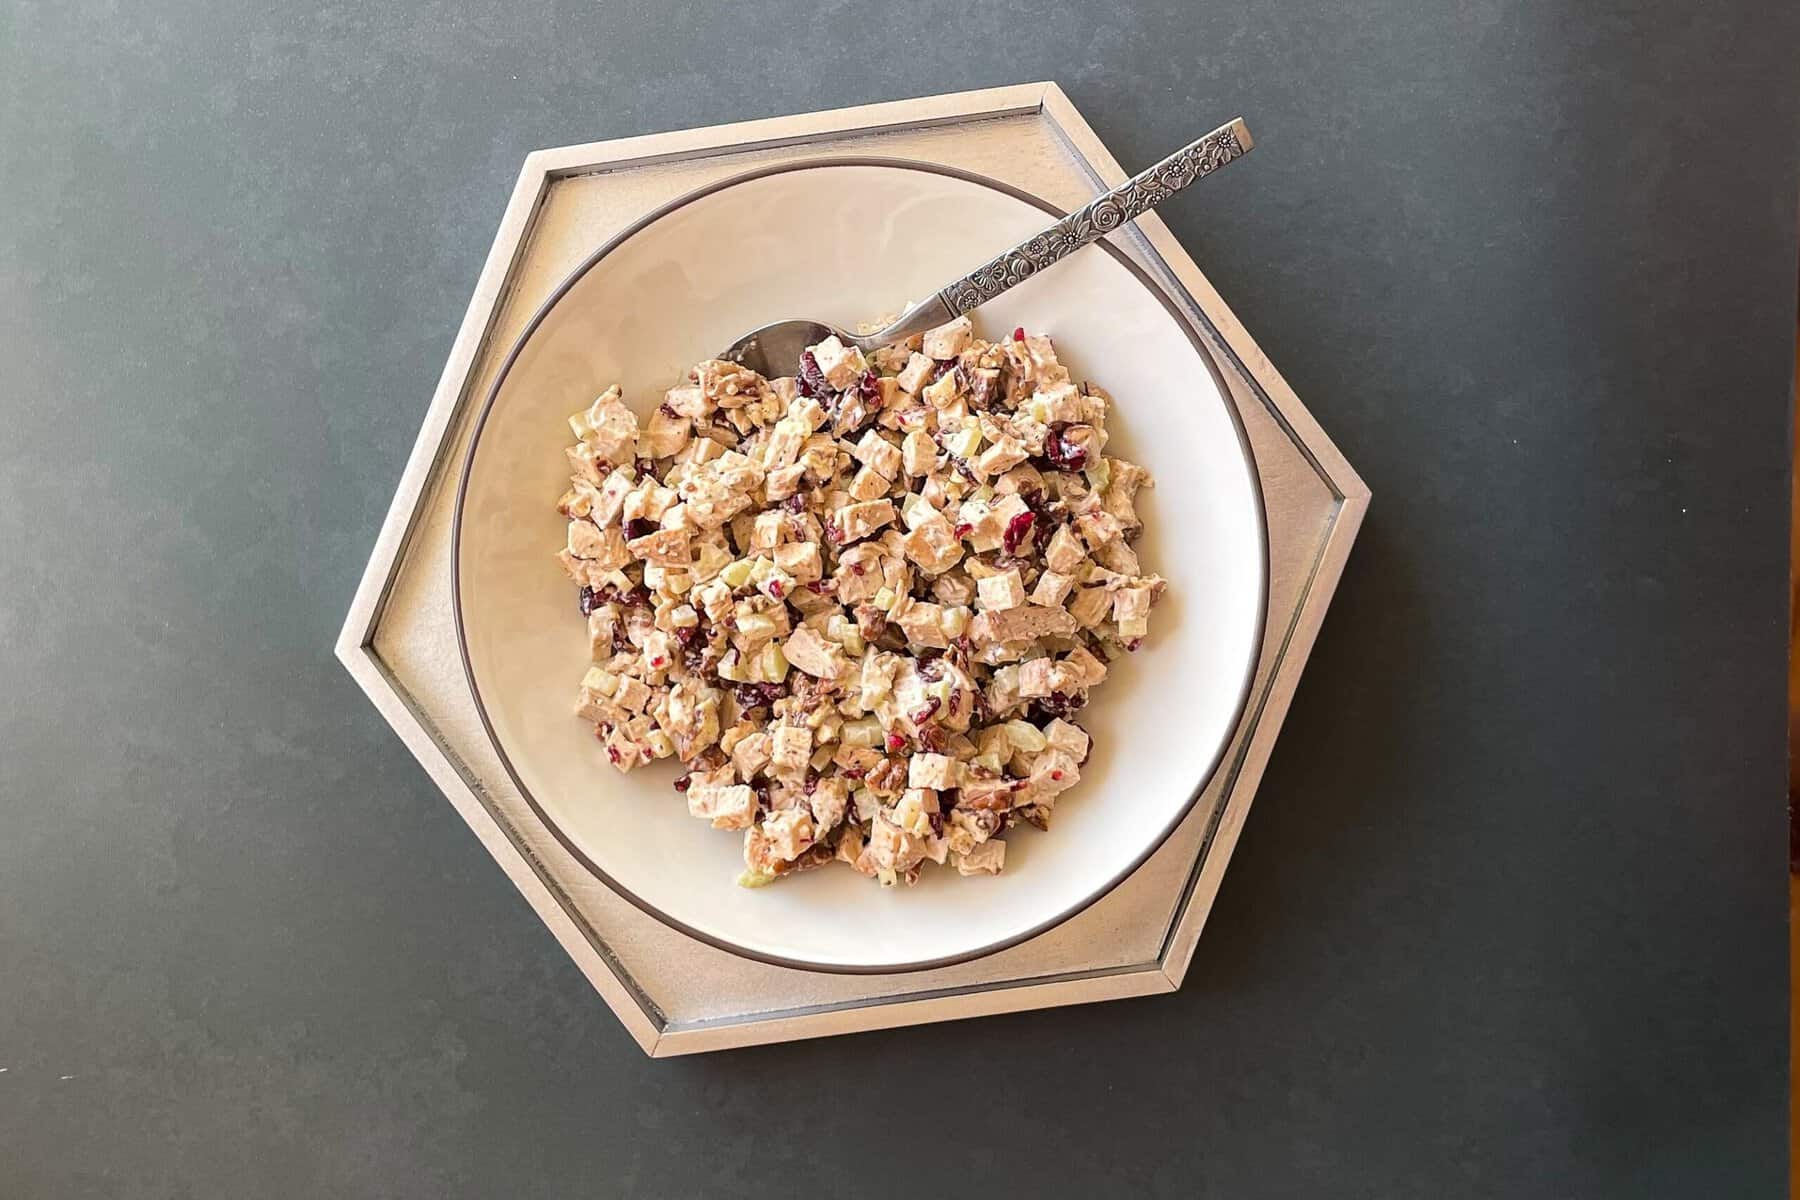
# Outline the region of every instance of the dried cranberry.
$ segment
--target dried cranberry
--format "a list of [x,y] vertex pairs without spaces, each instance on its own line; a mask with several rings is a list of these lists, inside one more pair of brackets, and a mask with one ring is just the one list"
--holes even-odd
[[933,696],[924,707],[915,711],[911,714],[912,723],[921,729],[921,734],[926,725],[942,706],[942,700]]
[[659,405],[658,411],[664,416],[670,418],[678,418],[680,414],[666,401]]
[[999,372],[991,369],[978,369],[967,374],[968,404],[972,408],[981,412],[991,409],[998,385]]
[[944,833],[945,818],[941,811],[928,814],[928,821],[932,830],[934,835],[940,836]]
[[673,786],[676,791],[684,793],[688,791],[691,785],[692,781],[690,774],[684,773],[676,778],[673,782]]
[[622,757],[618,749],[612,746],[607,746],[607,752],[609,759],[612,764],[617,765],[621,763]]
[[634,540],[648,535],[657,531],[658,527],[656,523],[646,518],[639,517],[627,522],[625,528],[627,540]]
[[772,705],[787,694],[786,685],[770,682],[746,683],[738,685],[734,690],[734,694],[740,706],[747,709],[761,705]]
[[674,632],[676,637],[683,647],[691,647],[701,631],[699,624],[684,626],[676,626]]
[[833,581],[827,578],[823,578],[805,584],[806,589],[816,594],[825,595],[833,589]]
[[858,382],[857,387],[858,394],[863,400],[871,405],[878,406],[880,402],[881,394],[878,374],[871,368],[866,371]]
[[1015,342],[1024,342],[1026,339],[1026,335],[1022,326],[1014,329],[1012,337]]
[[944,665],[939,655],[933,655],[932,657],[923,661],[918,669],[918,673],[921,678],[930,681],[935,681],[942,678],[944,673]]
[[831,389],[816,361],[815,354],[809,349],[802,353],[796,380],[797,391],[803,396],[818,399],[823,399],[831,394]]
[[1029,539],[1036,518],[1035,513],[1028,510],[1013,517],[1008,523],[1003,535],[1003,547],[1008,554],[1017,554],[1023,543]]
[[953,527],[953,536],[959,539],[965,537],[972,531],[973,527],[970,523],[960,522]]
[[850,767],[844,769],[841,773],[844,778],[851,780],[860,780],[866,777],[867,773],[867,769],[863,767]]
[[1074,697],[1058,692],[1034,701],[1029,707],[1027,717],[1034,722],[1045,722],[1059,718],[1066,718],[1084,706],[1085,701],[1078,695]]
[[886,748],[891,752],[897,752],[905,748],[906,742],[905,738],[901,735],[897,733],[888,733],[886,740]]
[[590,615],[601,601],[599,595],[592,587],[583,585],[580,590],[578,602],[579,612],[585,617]]
[[1067,439],[1063,431],[1053,428],[1046,434],[1045,449],[1046,456],[1055,467],[1066,471],[1077,472],[1086,468],[1087,456],[1085,448]]
[[789,512],[800,513],[806,511],[808,504],[807,498],[804,493],[797,492],[784,502],[784,506]]

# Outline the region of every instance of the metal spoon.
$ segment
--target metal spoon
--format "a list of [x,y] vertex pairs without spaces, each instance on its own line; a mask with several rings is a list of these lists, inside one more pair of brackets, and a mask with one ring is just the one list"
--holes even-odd
[[804,350],[832,335],[866,353],[953,320],[1006,291],[1251,150],[1253,139],[1241,118],[1236,118],[1178,151],[1114,189],[1100,195],[1080,209],[913,306],[886,328],[868,335],[857,335],[823,322],[801,319],[780,320],[749,332],[720,355],[768,377],[794,374]]

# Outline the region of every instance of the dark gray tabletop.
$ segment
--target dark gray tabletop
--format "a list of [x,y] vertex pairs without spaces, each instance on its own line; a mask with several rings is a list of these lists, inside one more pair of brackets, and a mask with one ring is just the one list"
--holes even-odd
[[[0,1195],[23,1197],[646,1195],[924,1195],[1775,1196],[1785,1177],[1784,669],[1788,395],[1795,280],[1798,34],[1793,5],[1411,2],[1078,7],[1037,3],[683,6],[405,0],[329,5],[14,3],[0,5],[0,1069]],[[1375,501],[1187,981],[1176,996],[655,1063],[644,1058],[328,653],[523,155],[540,146],[1043,77],[1060,81],[1127,166],[1139,166],[1238,111],[1257,133],[1256,158],[1170,207],[1166,218],[1374,489]]]

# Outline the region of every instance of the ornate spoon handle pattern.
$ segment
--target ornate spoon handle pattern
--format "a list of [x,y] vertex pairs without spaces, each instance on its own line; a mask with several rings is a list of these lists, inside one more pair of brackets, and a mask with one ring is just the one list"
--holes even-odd
[[1153,208],[1168,197],[1248,152],[1254,143],[1242,119],[1236,118],[1178,151],[1113,190],[1100,195],[1053,226],[942,289],[937,296],[953,317],[970,311],[1117,227]]

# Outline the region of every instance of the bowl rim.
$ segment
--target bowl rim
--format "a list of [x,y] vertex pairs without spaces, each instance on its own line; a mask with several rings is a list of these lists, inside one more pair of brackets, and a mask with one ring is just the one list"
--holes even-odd
[[[1086,896],[1026,930],[956,954],[897,964],[861,965],[793,958],[754,949],[695,928],[648,902],[604,871],[546,811],[520,776],[493,725],[478,684],[469,649],[461,588],[462,536],[468,489],[482,435],[499,395],[524,348],[558,303],[597,265],[628,240],[671,213],[715,193],[773,175],[847,167],[878,167],[927,172],[983,186],[1034,206],[1057,220],[1067,211],[1029,191],[979,173],[935,162],[887,156],[842,155],[767,164],[697,187],[658,206],[620,230],[574,267],[540,304],[510,347],[476,416],[458,480],[452,523],[450,563],[452,607],[459,654],[480,722],[508,777],[541,823],[576,861],[616,894],[646,914],[682,934],[739,957],[771,966],[835,975],[906,974],[964,964],[1022,944],[1074,918],[1111,893],[1148,861],[1186,820],[1218,772],[1246,710],[1266,638],[1271,568],[1266,509],[1256,455],[1225,379],[1195,320],[1147,270],[1103,236],[1092,243],[1121,263],[1176,321],[1212,377],[1233,427],[1250,479],[1256,532],[1261,551],[1254,638],[1233,716],[1207,766],[1177,813],[1122,870]],[[1202,855],[1211,842],[1210,835],[1202,842]]]

